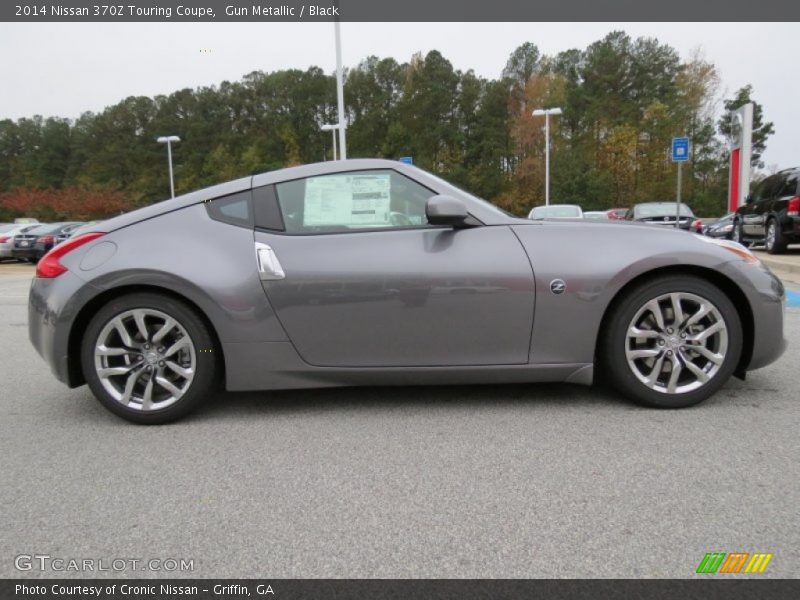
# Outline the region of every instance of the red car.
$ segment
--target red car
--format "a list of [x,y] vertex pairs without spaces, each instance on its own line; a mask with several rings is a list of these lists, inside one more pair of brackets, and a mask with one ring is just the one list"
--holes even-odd
[[606,212],[608,219],[613,220],[625,220],[625,216],[627,212],[628,208],[613,208]]

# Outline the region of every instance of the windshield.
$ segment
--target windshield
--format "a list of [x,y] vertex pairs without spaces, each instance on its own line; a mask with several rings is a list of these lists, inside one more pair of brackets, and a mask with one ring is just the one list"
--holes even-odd
[[468,196],[472,200],[480,204],[505,216],[513,217],[515,216],[486,200],[476,196],[465,190],[447,181],[436,175],[427,171],[424,171],[425,175],[435,180],[442,185],[455,191],[462,195]]
[[[634,218],[640,218],[674,216],[676,211],[676,207],[675,203],[655,203],[651,204],[644,204],[636,206],[634,210]],[[692,217],[694,216],[690,208],[685,204],[681,203],[680,208],[680,215],[684,217]]]
[[557,206],[545,206],[535,207],[531,213],[530,218],[532,219],[555,218],[575,218],[581,216],[580,208],[576,206],[564,205]]

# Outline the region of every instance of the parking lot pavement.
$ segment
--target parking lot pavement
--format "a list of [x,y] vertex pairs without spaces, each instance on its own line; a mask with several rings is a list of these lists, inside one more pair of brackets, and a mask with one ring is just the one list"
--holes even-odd
[[762,248],[754,248],[753,251],[759,259],[784,280],[788,286],[800,286],[800,245],[791,245],[784,254],[778,255],[770,255]]
[[181,558],[194,561],[194,572],[125,571],[98,575],[234,577],[691,577],[706,552],[769,552],[775,554],[763,577],[800,576],[800,529],[796,526],[800,499],[800,403],[797,398],[800,310],[787,311],[787,334],[792,343],[780,362],[750,375],[745,383],[735,379],[707,403],[688,410],[661,411],[638,408],[605,391],[568,385],[374,388],[222,395],[191,418],[170,426],[144,427],[124,423],[99,406],[85,387],[70,390],[55,381],[27,341],[25,288],[27,273],[0,275],[0,504],[3,508],[0,560],[0,576],[95,576],[99,573],[15,571],[14,556],[39,553],[62,558]]

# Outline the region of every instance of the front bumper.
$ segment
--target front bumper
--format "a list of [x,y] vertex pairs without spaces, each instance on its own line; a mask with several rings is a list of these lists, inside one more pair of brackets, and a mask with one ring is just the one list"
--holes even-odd
[[740,288],[745,295],[752,315],[752,349],[747,363],[742,365],[742,371],[759,369],[776,361],[786,350],[788,343],[784,336],[784,322],[786,297],[783,283],[763,264],[757,266],[748,264],[743,261],[732,261],[724,265],[721,271],[740,284]]

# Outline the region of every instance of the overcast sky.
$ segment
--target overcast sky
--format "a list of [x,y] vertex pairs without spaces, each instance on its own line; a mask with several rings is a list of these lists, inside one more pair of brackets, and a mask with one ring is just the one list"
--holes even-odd
[[[0,23],[0,118],[18,118],[36,115],[74,117],[87,110],[98,111],[128,96],[167,94],[181,88],[216,84],[224,80],[237,80],[250,71],[319,66],[329,73],[335,69],[334,26],[330,23],[172,23],[22,24]],[[769,140],[764,158],[768,166],[786,168],[800,164],[800,121],[797,110],[800,94],[796,24],[662,23],[342,23],[343,63],[351,67],[370,54],[407,61],[414,52],[438,49],[459,69],[474,69],[477,74],[490,78],[498,77],[511,51],[526,41],[534,42],[545,55],[571,48],[583,48],[615,29],[623,29],[633,37],[652,36],[676,48],[684,59],[696,46],[718,67],[723,91],[729,95],[745,84],[753,83],[755,99],[764,105],[765,117],[775,123],[776,134]]]

